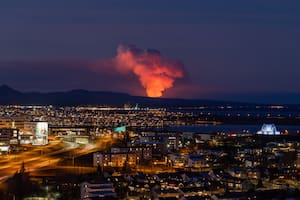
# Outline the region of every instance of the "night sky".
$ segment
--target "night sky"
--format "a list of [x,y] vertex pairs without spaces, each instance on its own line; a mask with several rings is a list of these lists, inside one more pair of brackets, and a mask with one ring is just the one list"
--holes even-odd
[[185,76],[175,80],[174,87],[169,89],[164,93],[164,97],[205,98],[224,98],[231,94],[239,95],[269,93],[300,93],[300,0],[294,0],[251,0],[247,1],[237,0],[211,0],[207,1],[193,0],[186,1],[178,0],[167,1],[159,0],[146,1],[138,0],[127,1],[123,0],[94,0],[84,1],[80,0],[18,1],[11,0],[0,2],[0,83],[8,85],[22,91],[60,91],[78,88],[92,90],[104,90],[125,92],[136,95],[145,95],[145,91],[134,74],[128,74],[120,73],[111,67],[109,60],[116,56],[118,44],[133,45],[141,49],[155,49],[161,52],[162,56],[168,59],[179,61],[184,64]]

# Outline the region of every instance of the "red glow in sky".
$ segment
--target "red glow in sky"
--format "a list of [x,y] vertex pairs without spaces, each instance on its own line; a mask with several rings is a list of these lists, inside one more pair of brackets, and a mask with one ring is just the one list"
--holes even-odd
[[124,72],[132,72],[138,77],[141,84],[145,89],[148,97],[161,97],[164,91],[172,87],[176,78],[180,78],[184,76],[184,72],[182,64],[164,59],[158,51],[154,50],[142,50],[138,49],[134,46],[126,46],[120,45],[117,50],[116,63],[118,70]]

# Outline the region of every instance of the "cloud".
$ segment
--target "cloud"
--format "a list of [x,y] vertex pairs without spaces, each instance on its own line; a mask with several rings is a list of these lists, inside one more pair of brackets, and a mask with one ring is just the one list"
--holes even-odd
[[115,58],[115,66],[120,72],[127,73],[132,73],[137,76],[141,84],[146,91],[147,96],[152,97],[161,97],[164,91],[168,89],[173,87],[175,79],[184,77],[184,68],[182,63],[166,59],[161,55],[159,51],[151,49],[145,50],[139,49],[135,46],[129,46],[119,45],[117,49],[117,55]]

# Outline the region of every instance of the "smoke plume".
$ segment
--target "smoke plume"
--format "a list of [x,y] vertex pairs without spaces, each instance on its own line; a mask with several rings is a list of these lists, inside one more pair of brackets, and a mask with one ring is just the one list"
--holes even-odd
[[117,49],[117,55],[115,59],[117,69],[122,72],[135,74],[139,79],[141,85],[145,88],[147,96],[152,97],[161,97],[166,89],[173,87],[174,82],[176,78],[180,78],[184,76],[183,65],[179,62],[168,60],[162,57],[159,51],[155,50],[141,50],[134,46],[129,46],[119,45]]

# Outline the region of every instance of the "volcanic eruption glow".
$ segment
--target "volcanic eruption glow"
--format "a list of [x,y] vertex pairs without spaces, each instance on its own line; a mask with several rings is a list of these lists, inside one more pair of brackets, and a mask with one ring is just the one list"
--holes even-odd
[[134,46],[128,46],[120,45],[117,50],[117,55],[115,60],[117,69],[123,72],[131,72],[138,76],[140,82],[145,89],[148,97],[161,97],[166,89],[173,87],[174,82],[176,78],[180,78],[184,76],[184,72],[182,64],[178,62],[172,61],[166,59],[161,56],[160,52],[153,50],[143,50],[139,49]]

